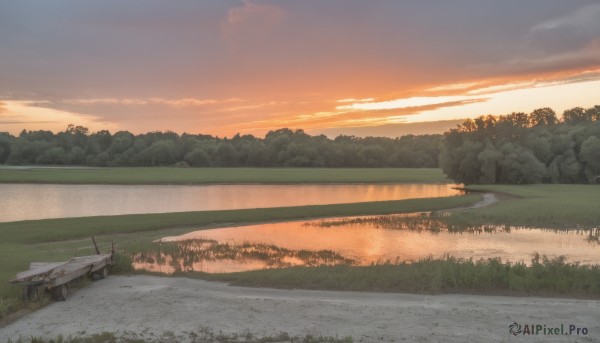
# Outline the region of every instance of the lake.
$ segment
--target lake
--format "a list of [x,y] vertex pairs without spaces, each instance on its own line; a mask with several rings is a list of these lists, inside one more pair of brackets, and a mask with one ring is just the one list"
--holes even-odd
[[258,208],[360,202],[450,196],[462,194],[451,184],[355,184],[265,185],[72,185],[50,184],[0,184],[0,222],[54,218],[130,214]]
[[134,268],[167,273],[179,271],[230,272],[269,268],[278,268],[299,265],[310,266],[344,264],[367,265],[372,263],[414,261],[430,257],[437,259],[449,255],[454,257],[480,259],[500,257],[504,261],[522,261],[529,263],[534,252],[551,257],[563,255],[571,262],[577,261],[583,264],[600,264],[599,230],[553,230],[523,227],[487,226],[464,228],[449,227],[444,223],[421,214],[370,217],[358,217],[321,220],[285,222],[194,231],[177,237],[167,237],[161,240],[164,249],[134,256]]

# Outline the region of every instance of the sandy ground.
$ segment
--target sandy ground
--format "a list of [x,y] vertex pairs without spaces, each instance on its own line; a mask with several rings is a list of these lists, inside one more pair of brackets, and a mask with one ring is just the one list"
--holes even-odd
[[[262,289],[235,287],[193,279],[144,276],[111,276],[82,289],[74,291],[67,301],[54,303],[23,318],[0,330],[0,343],[20,337],[92,334],[107,331],[161,340],[163,333],[171,331],[179,342],[189,340],[189,333],[210,330],[214,332],[233,333],[251,332],[259,336],[268,336],[287,331],[290,335],[352,336],[355,342],[551,342],[600,342],[600,301],[542,298],[458,295],[430,295]],[[513,337],[509,332],[509,326],[512,322],[553,326],[574,324],[588,329],[587,336],[527,336]]]

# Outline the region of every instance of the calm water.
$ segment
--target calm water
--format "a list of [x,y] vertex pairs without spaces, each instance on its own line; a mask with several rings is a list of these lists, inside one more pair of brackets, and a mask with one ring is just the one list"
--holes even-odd
[[134,268],[170,273],[179,270],[192,270],[210,272],[227,272],[298,265],[339,264],[355,264],[362,265],[380,262],[415,261],[426,257],[442,258],[446,255],[462,258],[472,258],[476,260],[481,258],[500,257],[504,260],[529,262],[534,252],[551,257],[565,255],[570,262],[578,261],[583,264],[600,264],[600,246],[597,241],[599,230],[587,231],[581,230],[557,231],[532,228],[515,228],[495,227],[475,228],[468,232],[454,233],[437,222],[428,220],[410,220],[407,226],[401,216],[385,216],[400,225],[381,224],[381,221],[351,224],[342,222],[326,227],[319,226],[320,221],[278,223],[224,228],[192,232],[181,236],[163,238],[163,245],[177,248],[136,256]]
[[456,185],[442,184],[349,185],[66,185],[44,184],[0,184],[0,222],[52,218],[129,214],[256,208],[341,203],[449,196],[460,194],[460,190],[452,189]]

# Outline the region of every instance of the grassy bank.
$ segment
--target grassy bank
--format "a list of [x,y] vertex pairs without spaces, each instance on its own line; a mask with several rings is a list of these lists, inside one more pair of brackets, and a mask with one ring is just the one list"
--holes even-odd
[[71,184],[213,184],[241,184],[245,183],[278,184],[325,183],[402,183],[406,182],[417,183],[452,183],[445,176],[440,169],[434,168],[167,168],[159,167],[78,169],[74,168],[36,168],[0,169],[0,183],[48,183]]
[[471,190],[496,192],[501,194],[501,201],[491,206],[484,208],[456,212],[450,219],[457,223],[484,224],[503,224],[558,228],[595,227],[600,227],[600,185],[535,184],[537,185],[483,185],[471,186],[467,188]]
[[181,273],[175,275],[225,282],[238,286],[263,287],[358,291],[429,293],[436,294],[453,293],[552,296],[594,298],[600,298],[600,266],[585,266],[567,263],[563,258],[549,259],[535,255],[530,266],[521,263],[509,263],[494,259],[476,261],[456,259],[449,257],[443,260],[423,260],[410,264],[387,264],[367,266],[322,266],[314,268],[298,267],[223,274],[189,273]]
[[159,230],[164,228],[185,227],[200,227],[208,225],[251,222],[278,221],[292,219],[320,217],[399,213],[439,210],[467,205],[475,202],[480,199],[479,195],[413,199],[345,204],[298,206],[292,207],[206,211],[128,215],[66,218],[0,223],[0,234],[3,238],[3,243],[35,243],[84,238],[94,235],[105,235]]

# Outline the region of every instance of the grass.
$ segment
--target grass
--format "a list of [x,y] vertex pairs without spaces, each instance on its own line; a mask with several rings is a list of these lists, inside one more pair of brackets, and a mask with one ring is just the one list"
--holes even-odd
[[282,269],[270,269],[236,273],[218,274],[210,274],[198,272],[174,274],[213,281],[222,281],[238,286],[332,290],[424,293],[432,294],[451,293],[556,296],[591,298],[600,298],[600,266],[585,266],[567,263],[563,257],[549,259],[535,254],[529,267],[524,262],[515,263],[503,262],[499,259],[491,259],[475,261],[449,257],[437,260],[427,259],[412,263],[384,264],[365,266],[351,266],[345,265],[310,267],[294,267]]
[[266,244],[245,242],[241,243],[221,243],[215,240],[203,239],[192,239],[183,241],[154,243],[144,249],[136,250],[132,258],[134,263],[139,263],[165,267],[169,265],[175,272],[192,271],[195,264],[202,261],[241,260],[261,261],[266,268],[283,268],[299,264],[310,266],[348,264],[357,264],[355,260],[349,259],[334,251],[328,250],[293,250]]
[[600,227],[600,185],[537,184],[538,185],[488,185],[468,186],[470,190],[497,192],[504,195],[503,199],[494,205],[484,208],[453,213],[450,218],[454,223],[469,224],[501,224],[520,225],[553,228],[573,228],[584,227],[589,228]]
[[0,168],[0,183],[48,183],[71,184],[243,184],[247,183],[256,184],[291,184],[314,183],[417,183],[451,183],[443,173],[441,169],[433,168],[168,168],[164,167],[112,168],[81,168],[61,168],[57,169],[38,167],[30,168]]
[[[423,213],[398,214],[374,216],[351,217],[328,219],[305,223],[304,226],[313,226],[327,228],[350,225],[364,225],[385,230],[427,231],[437,232],[446,231],[456,233],[475,233],[503,231],[506,227],[502,226],[482,225],[460,225],[449,223],[447,220],[449,213],[421,212]],[[510,230],[510,226],[506,229]]]
[[82,335],[74,337],[68,337],[58,336],[55,338],[32,337],[28,339],[21,338],[13,342],[9,340],[7,343],[176,343],[182,341],[187,341],[195,343],[235,343],[239,342],[250,343],[282,343],[286,342],[295,343],[353,343],[352,337],[315,336],[310,335],[300,336],[294,336],[284,332],[270,336],[258,336],[250,332],[244,332],[237,334],[216,333],[209,329],[202,329],[198,332],[191,332],[179,336],[170,331],[165,332],[156,339],[144,338],[139,338],[138,334],[126,332],[118,334],[110,332],[88,335]]
[[3,243],[35,243],[66,240],[89,237],[93,235],[103,235],[149,231],[177,227],[198,227],[210,225],[274,221],[320,217],[378,214],[405,213],[419,211],[432,211],[468,205],[473,203],[480,199],[479,195],[412,199],[344,204],[299,206],[291,207],[229,210],[126,215],[66,218],[0,223],[0,233]]

